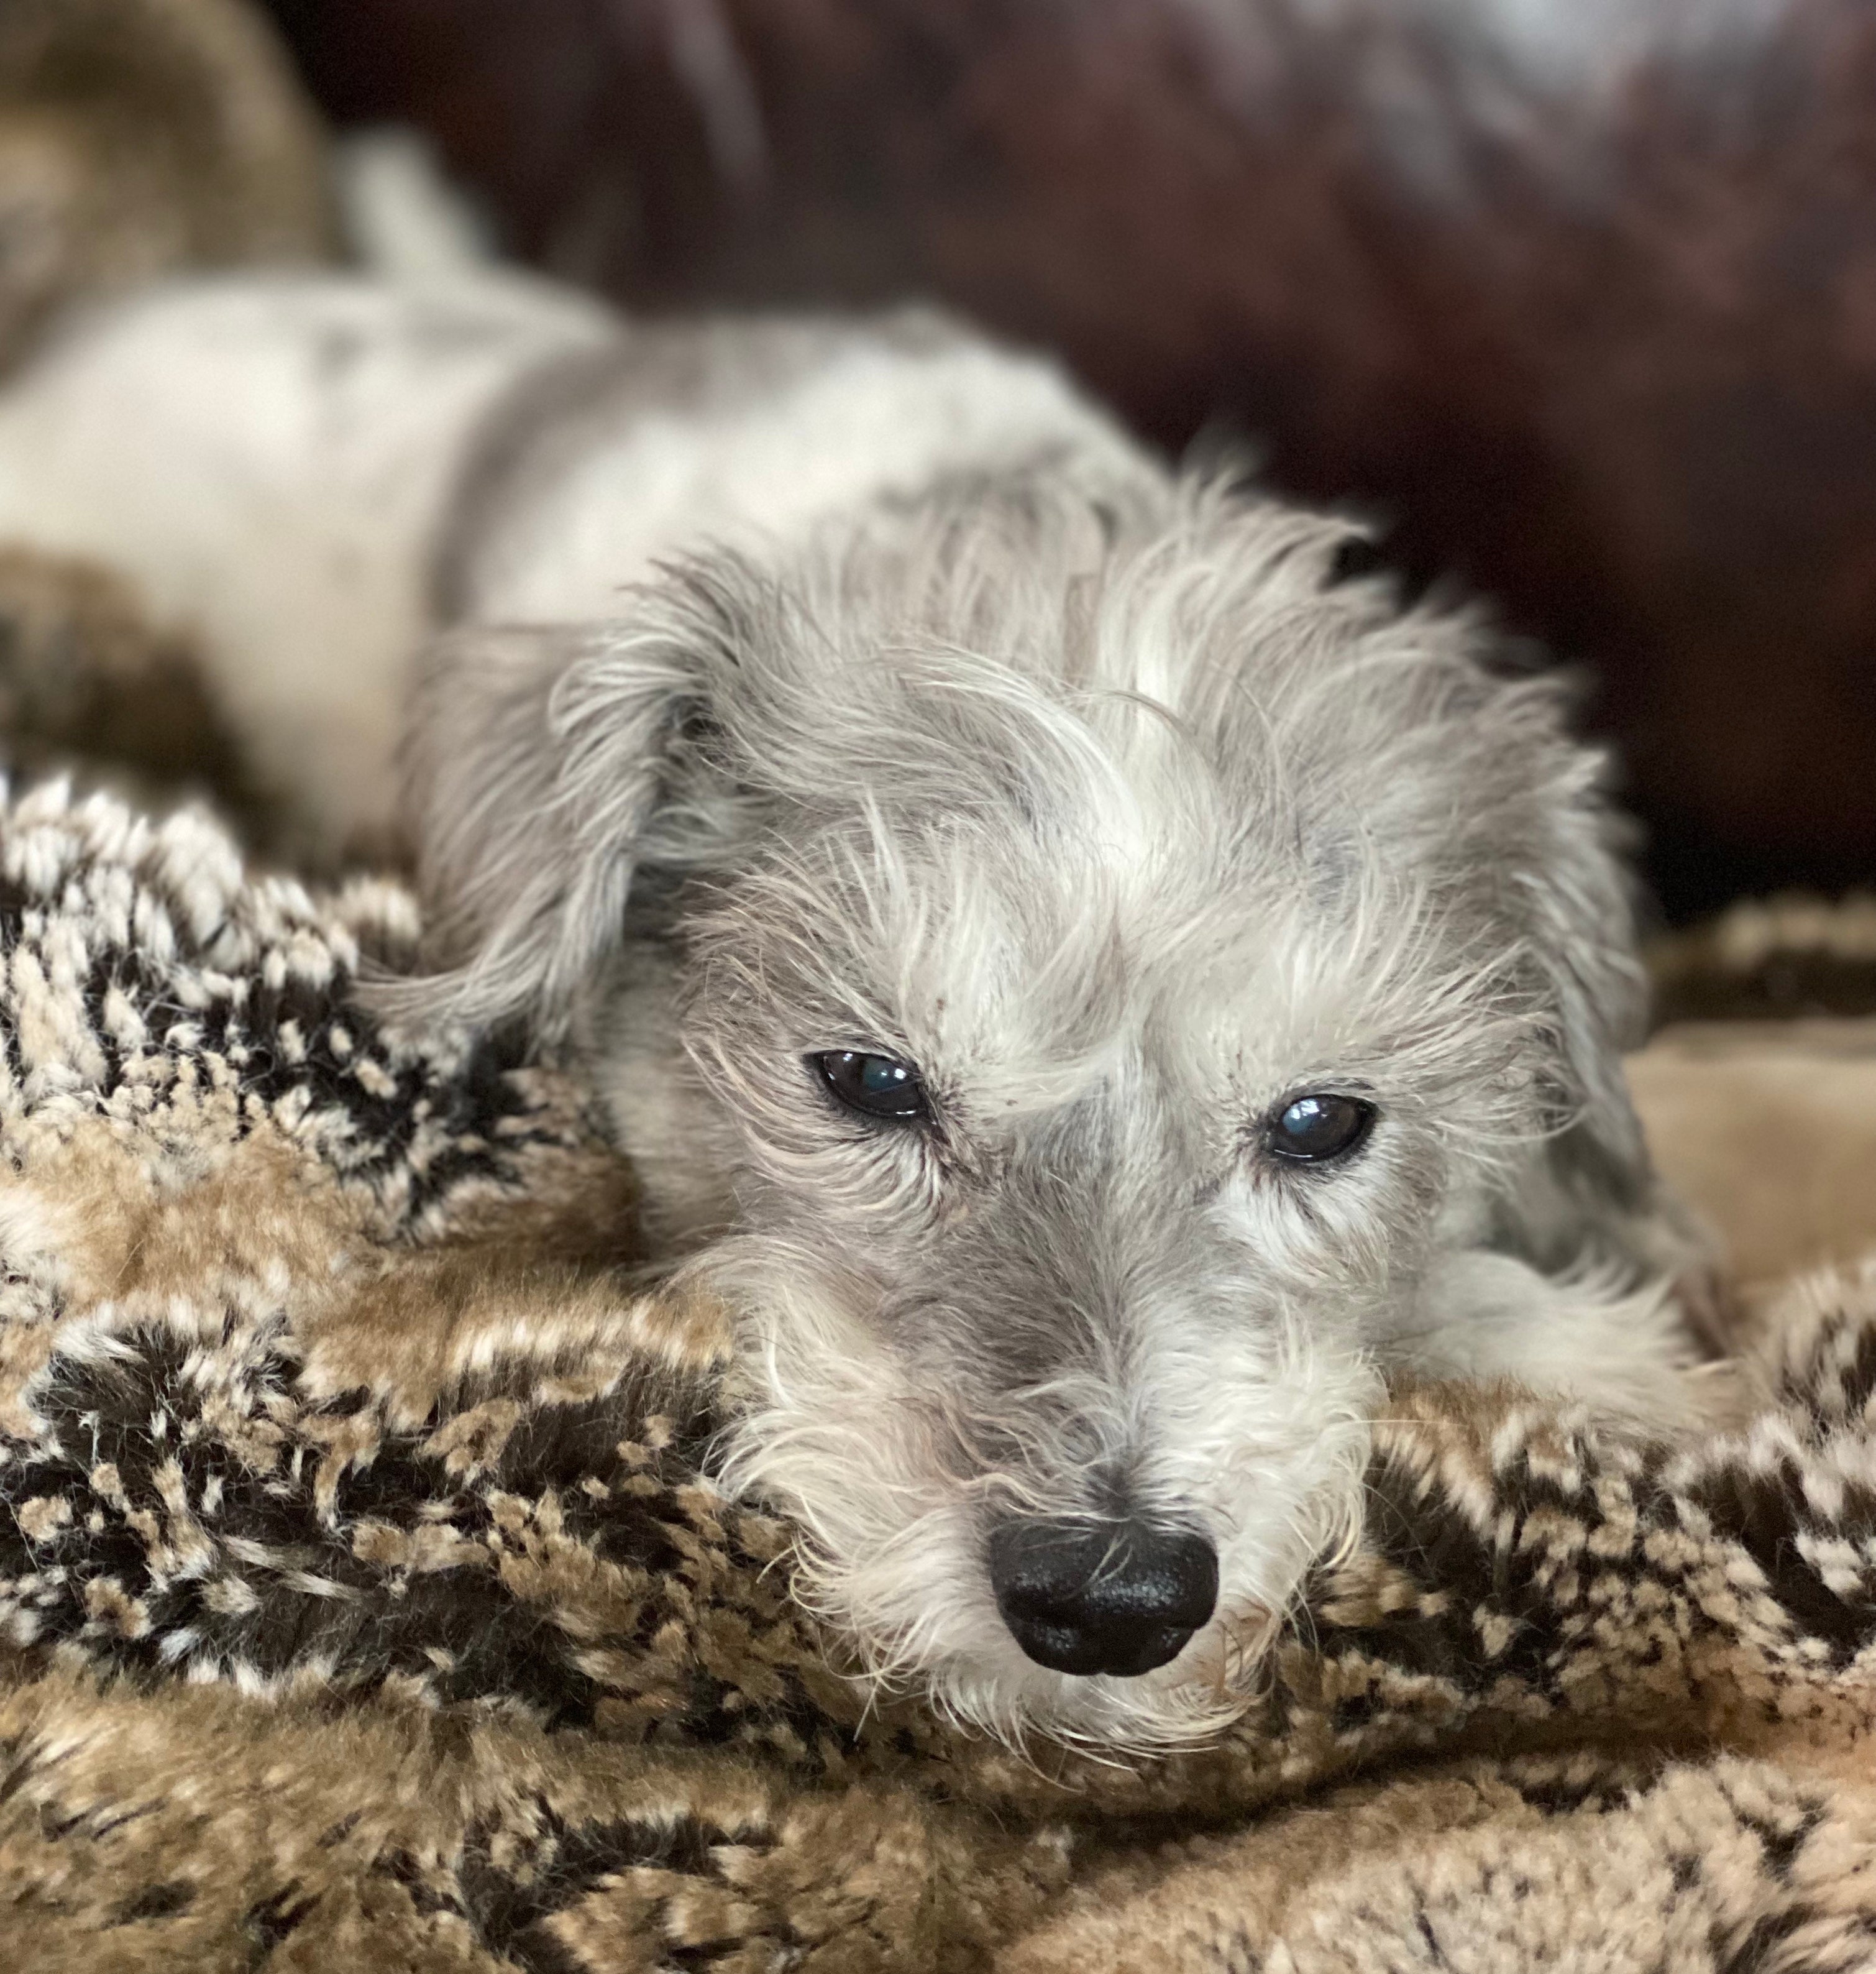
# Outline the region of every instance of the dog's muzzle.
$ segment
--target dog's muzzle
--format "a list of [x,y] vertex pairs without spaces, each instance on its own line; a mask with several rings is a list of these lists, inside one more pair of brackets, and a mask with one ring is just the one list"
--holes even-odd
[[1076,1675],[1140,1676],[1172,1661],[1213,1613],[1218,1590],[1217,1559],[1211,1545],[1195,1533],[1130,1520],[1124,1523],[1018,1522],[997,1530],[989,1544],[990,1572],[1000,1615],[1017,1642],[1032,1660],[1054,1671]]

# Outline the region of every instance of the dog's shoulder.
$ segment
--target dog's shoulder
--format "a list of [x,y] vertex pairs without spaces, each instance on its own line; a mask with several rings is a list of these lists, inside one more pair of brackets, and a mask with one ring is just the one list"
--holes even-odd
[[462,474],[458,503],[440,536],[436,602],[441,621],[571,621],[616,615],[621,588],[648,576],[661,559],[712,544],[797,543],[832,520],[913,498],[958,477],[1004,475],[1053,459],[1096,477],[1131,480],[1158,471],[1144,451],[1051,359],[1004,344],[931,307],[909,307],[879,314],[723,316],[634,326],[607,352],[572,352],[525,378],[485,421]]

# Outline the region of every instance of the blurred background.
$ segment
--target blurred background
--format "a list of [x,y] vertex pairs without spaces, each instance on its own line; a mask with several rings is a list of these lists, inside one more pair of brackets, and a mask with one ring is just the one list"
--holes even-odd
[[[1876,18],[1864,0],[0,0],[0,338],[10,280],[21,321],[58,293],[127,276],[64,269],[44,243],[78,195],[58,175],[49,120],[143,118],[116,179],[87,152],[93,212],[204,207],[195,235],[171,220],[164,251],[178,264],[344,251],[315,182],[332,133],[420,133],[500,251],[645,311],[934,296],[1059,356],[1142,433],[1172,451],[1223,438],[1247,444],[1278,487],[1370,516],[1405,580],[1482,591],[1508,623],[1586,672],[1588,720],[1616,744],[1651,884],[1670,923],[1689,923],[1743,895],[1796,889],[1832,896],[1876,877]],[[172,93],[188,71],[187,113],[152,107],[162,44]]]

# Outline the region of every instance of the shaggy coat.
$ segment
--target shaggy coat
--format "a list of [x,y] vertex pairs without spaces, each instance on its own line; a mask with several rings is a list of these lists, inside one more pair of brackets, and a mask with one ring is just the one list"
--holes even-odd
[[[641,1176],[652,1251],[737,1313],[738,1365],[717,1464],[728,1484],[786,1506],[802,1530],[801,1594],[856,1642],[870,1670],[983,1726],[1142,1748],[1210,1736],[1244,1708],[1271,1638],[1315,1559],[1352,1539],[1384,1369],[1514,1376],[1657,1425],[1681,1415],[1691,1344],[1669,1290],[1689,1251],[1657,1192],[1620,1071],[1643,1014],[1627,897],[1593,757],[1567,738],[1555,682],[1508,664],[1478,619],[1345,573],[1356,530],[1151,458],[1045,366],[930,316],[626,332],[509,285],[425,297],[388,288],[244,284],[163,298],[100,327],[0,406],[0,520],[61,516],[48,549],[112,554],[208,614],[210,644],[254,694],[313,660],[304,612],[380,702],[391,694],[424,611],[453,628],[424,661],[409,737],[408,812],[437,917],[433,976],[380,998],[570,1039]],[[1151,1664],[1075,1665],[1018,1622],[1007,1545],[1039,1527],[1096,1540],[1088,1589],[1133,1570],[1135,1538],[1204,1554],[1215,1579]],[[137,501],[97,498],[104,463],[123,479],[185,470],[204,494],[149,522]],[[132,385],[211,347],[220,367],[139,425]],[[843,1098],[835,1061],[899,1079],[916,1101],[886,1117]],[[33,438],[87,432],[49,496],[26,465]],[[339,808],[371,789],[370,762],[329,731]],[[1319,1113],[1354,1121],[1329,1152],[1298,1153],[1285,1133]]]

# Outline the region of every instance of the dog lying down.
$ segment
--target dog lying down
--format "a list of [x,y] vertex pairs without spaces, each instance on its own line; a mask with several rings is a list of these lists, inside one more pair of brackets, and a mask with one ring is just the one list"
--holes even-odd
[[385,990],[394,1009],[532,1023],[583,1051],[643,1184],[647,1241],[738,1312],[740,1419],[722,1449],[726,1479],[784,1503],[806,1530],[811,1591],[888,1677],[990,1730],[1145,1750],[1203,1738],[1233,1717],[1307,1566],[1355,1524],[1368,1420],[1390,1372],[1512,1377],[1655,1426],[1689,1417],[1692,1345],[1671,1290],[1693,1251],[1652,1177],[1620,1070],[1644,998],[1597,759],[1567,737],[1554,683],[1503,667],[1480,620],[1337,575],[1349,524],[1167,470],[1042,363],[929,315],[628,328],[555,294],[500,280],[427,293],[331,278],[206,285],[149,299],[69,336],[0,404],[0,534],[108,559],[206,643],[231,707],[339,829],[369,821],[390,779],[390,705],[415,661],[405,796],[441,945],[436,978]]

